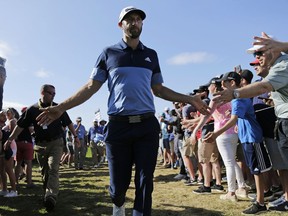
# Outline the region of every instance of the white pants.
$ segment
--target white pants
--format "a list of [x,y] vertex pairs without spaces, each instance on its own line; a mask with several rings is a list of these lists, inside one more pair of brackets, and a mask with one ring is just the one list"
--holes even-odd
[[238,135],[236,134],[223,134],[219,136],[218,136],[216,140],[217,145],[218,149],[223,161],[226,168],[227,181],[228,187],[228,191],[231,192],[235,192],[236,188],[236,180],[237,178],[238,187],[240,188],[244,188],[245,184],[242,171],[237,163],[235,159],[238,140]]

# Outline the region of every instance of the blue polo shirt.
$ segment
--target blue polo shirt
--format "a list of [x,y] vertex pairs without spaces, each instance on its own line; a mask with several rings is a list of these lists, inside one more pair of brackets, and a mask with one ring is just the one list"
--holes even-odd
[[90,78],[104,83],[108,79],[108,88],[109,92],[108,105],[108,115],[137,115],[151,112],[155,113],[155,110],[153,96],[151,90],[152,85],[163,83],[163,80],[156,51],[145,46],[140,42],[135,50],[129,47],[122,39],[118,44],[105,48],[98,58],[91,74]]

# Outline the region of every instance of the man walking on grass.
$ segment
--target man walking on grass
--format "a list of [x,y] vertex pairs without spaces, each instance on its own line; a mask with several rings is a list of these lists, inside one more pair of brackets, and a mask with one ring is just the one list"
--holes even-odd
[[133,164],[135,164],[135,196],[133,210],[133,216],[151,216],[153,181],[153,177],[158,153],[160,124],[155,116],[155,110],[152,93],[156,96],[171,101],[184,102],[192,104],[203,114],[209,114],[208,107],[205,103],[201,101],[201,95],[193,97],[178,93],[162,85],[163,80],[156,51],[145,46],[140,40],[140,36],[142,31],[143,21],[146,17],[146,12],[131,6],[123,9],[120,14],[118,24],[122,31],[123,37],[121,41],[115,45],[105,48],[98,58],[92,72],[89,80],[77,93],[58,105],[43,109],[43,113],[37,117],[40,125],[52,123],[56,119],[64,112],[85,102],[100,89],[104,82],[108,82],[109,93],[108,108],[109,122],[104,130],[110,177],[110,184],[109,191],[113,204],[113,216],[125,216],[125,203],[126,191],[128,190],[131,178]]

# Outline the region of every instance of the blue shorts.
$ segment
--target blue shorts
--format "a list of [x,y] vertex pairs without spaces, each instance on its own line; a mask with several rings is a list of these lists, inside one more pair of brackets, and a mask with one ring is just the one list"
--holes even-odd
[[245,160],[246,163],[250,170],[251,174],[255,175],[269,171],[272,167],[269,155],[268,154],[265,146],[263,142],[259,142],[261,143],[240,143],[242,144]]
[[169,138],[165,139],[163,139],[163,148],[168,149],[170,149]]

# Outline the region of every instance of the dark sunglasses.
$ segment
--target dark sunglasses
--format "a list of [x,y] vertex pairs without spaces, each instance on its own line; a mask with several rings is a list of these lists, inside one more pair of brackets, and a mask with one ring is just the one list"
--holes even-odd
[[47,93],[52,96],[55,96],[57,94],[55,92],[45,91]]
[[257,52],[256,52],[253,54],[255,58],[257,56],[262,56],[263,54],[263,52],[261,51]]

